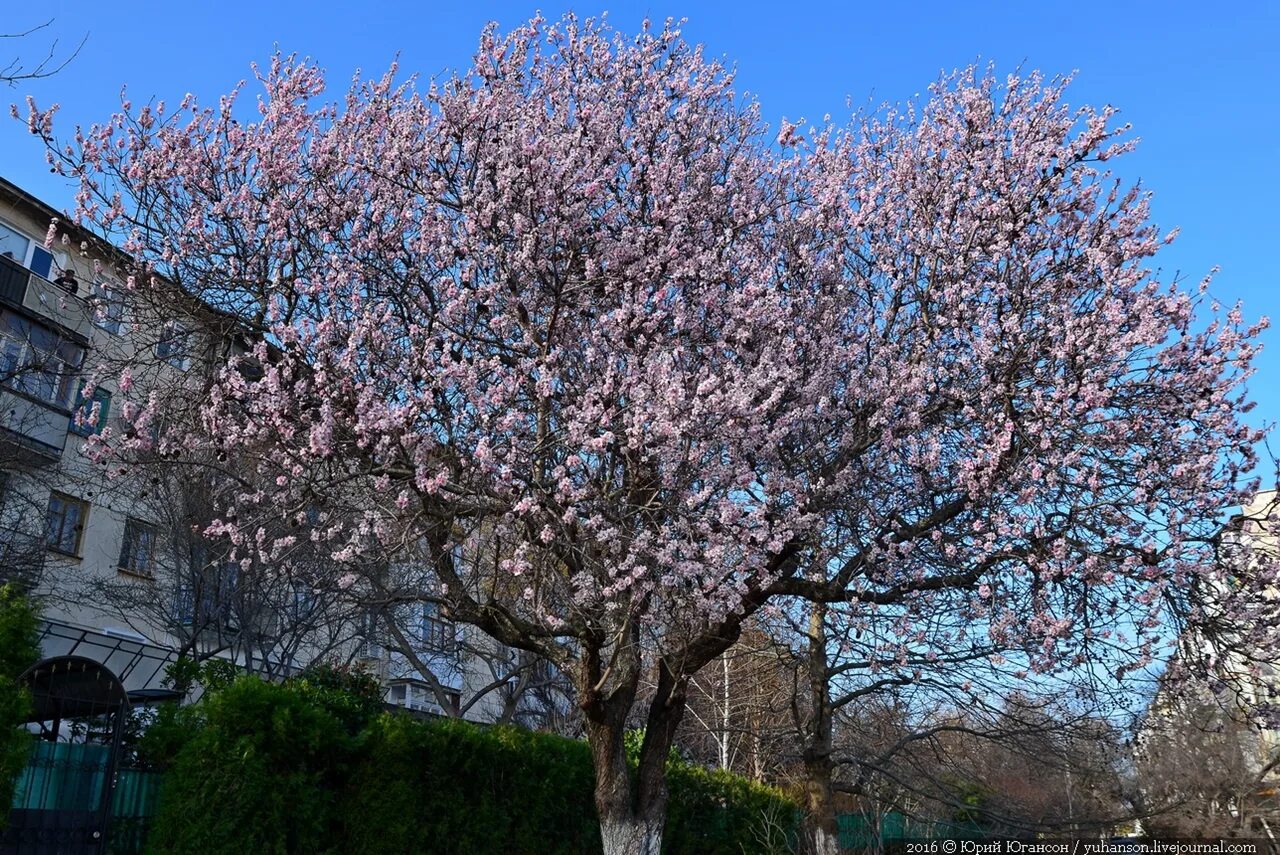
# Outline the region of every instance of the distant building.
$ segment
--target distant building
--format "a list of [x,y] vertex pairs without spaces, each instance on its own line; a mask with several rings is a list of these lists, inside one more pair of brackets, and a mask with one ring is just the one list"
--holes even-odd
[[[1230,581],[1211,585],[1199,579],[1191,587],[1192,602],[1203,610],[1200,621],[1181,635],[1178,652],[1150,704],[1134,748],[1144,794],[1153,807],[1169,806],[1164,812],[1143,821],[1147,831],[1167,836],[1195,834],[1240,834],[1272,837],[1280,832],[1280,732],[1276,725],[1280,694],[1274,662],[1263,661],[1246,634],[1223,619],[1224,604],[1233,594]],[[1231,566],[1235,575],[1252,573],[1260,563],[1280,557],[1280,507],[1275,489],[1259,493],[1227,522],[1217,541],[1219,560]]]

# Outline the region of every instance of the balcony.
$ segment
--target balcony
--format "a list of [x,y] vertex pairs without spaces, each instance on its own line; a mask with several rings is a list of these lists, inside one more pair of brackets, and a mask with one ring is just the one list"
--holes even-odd
[[26,459],[33,464],[47,464],[56,462],[63,454],[71,421],[69,413],[8,389],[0,388],[0,443],[6,443],[29,455]]
[[81,297],[68,293],[65,289],[32,272],[11,258],[0,256],[0,302],[25,311],[56,327],[81,344],[87,344],[92,328],[93,314],[86,300]]
[[93,315],[86,301],[27,269],[12,259],[0,255],[0,349],[0,442],[18,447],[27,460],[35,464],[55,462],[63,455],[78,380],[77,376],[92,327]]

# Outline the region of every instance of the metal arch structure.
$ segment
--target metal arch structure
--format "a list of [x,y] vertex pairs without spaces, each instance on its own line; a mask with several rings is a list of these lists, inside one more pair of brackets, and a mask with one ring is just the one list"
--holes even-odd
[[177,654],[173,649],[153,643],[139,634],[131,636],[108,629],[90,629],[52,620],[41,620],[39,645],[46,657],[81,656],[102,663],[127,686],[133,686],[128,695],[138,705],[138,690],[152,688],[159,685],[166,668],[176,660]]
[[0,853],[101,855],[107,851],[114,793],[121,757],[122,736],[132,703],[120,679],[105,665],[87,657],[71,655],[47,658],[28,668],[18,680],[31,694],[31,710],[25,723],[36,738],[30,762],[18,779],[15,799],[7,827],[0,834]]
[[19,678],[19,682],[27,687],[32,696],[32,710],[27,719],[28,723],[54,722],[102,714],[104,710],[117,711],[127,714],[130,704],[129,696],[119,678],[104,664],[88,657],[73,655],[64,655],[45,659],[28,668]]

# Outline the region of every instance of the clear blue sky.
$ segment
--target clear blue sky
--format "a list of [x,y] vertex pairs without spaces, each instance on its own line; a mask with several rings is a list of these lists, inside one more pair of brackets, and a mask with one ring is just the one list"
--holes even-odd
[[[1270,2],[986,3],[982,2],[704,3],[687,0],[540,6],[552,18],[571,8],[585,16],[608,10],[614,26],[633,31],[643,18],[688,17],[684,35],[738,64],[740,86],[758,94],[768,120],[843,116],[847,97],[857,104],[909,98],[943,71],[977,61],[994,61],[1002,72],[1020,65],[1052,74],[1079,71],[1070,95],[1072,103],[1114,104],[1143,140],[1138,152],[1116,165],[1126,178],[1141,181],[1156,192],[1155,219],[1163,227],[1181,226],[1181,239],[1161,257],[1165,273],[1182,272],[1192,284],[1216,264],[1222,268],[1211,290],[1226,303],[1242,298],[1248,319],[1267,314],[1280,324],[1280,235],[1280,3]],[[0,29],[10,32],[54,16],[52,31],[68,47],[86,33],[89,39],[75,62],[54,78],[2,92],[3,103],[18,102],[30,92],[42,103],[60,102],[63,126],[105,119],[117,105],[120,86],[127,83],[134,103],[155,96],[175,101],[188,91],[210,100],[248,75],[249,61],[267,59],[274,47],[314,57],[340,89],[356,68],[380,72],[398,52],[405,70],[428,76],[466,64],[486,20],[514,26],[539,8],[538,3],[288,2],[83,3],[54,0],[5,14]],[[60,208],[70,203],[69,190],[47,173],[40,150],[19,123],[0,117],[0,173]],[[1280,421],[1280,328],[1266,334],[1267,348],[1252,386],[1258,422]],[[29,55],[42,45],[35,37],[20,47]],[[0,51],[20,46],[0,41]]]

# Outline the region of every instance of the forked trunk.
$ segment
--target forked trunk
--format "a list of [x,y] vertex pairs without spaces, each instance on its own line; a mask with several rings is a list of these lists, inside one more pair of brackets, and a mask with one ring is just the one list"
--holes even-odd
[[625,731],[620,725],[616,727],[604,722],[588,722],[588,733],[593,755],[595,778],[595,802],[600,822],[603,855],[660,855],[667,803],[665,781],[652,779],[653,771],[642,762],[634,780],[627,766],[623,738]]
[[595,781],[595,802],[599,818],[604,855],[660,855],[669,795],[665,778],[666,760],[684,709],[686,683],[668,670],[663,663],[659,668],[659,678],[648,712],[644,738],[634,778],[627,762],[624,737],[628,714],[634,694],[634,684],[624,685],[623,690],[585,706],[587,734],[593,757]]

